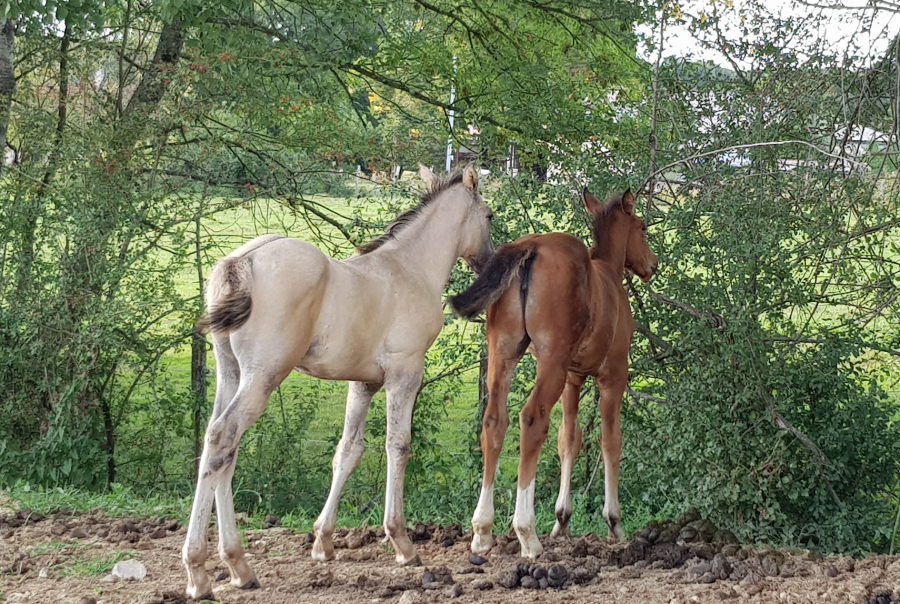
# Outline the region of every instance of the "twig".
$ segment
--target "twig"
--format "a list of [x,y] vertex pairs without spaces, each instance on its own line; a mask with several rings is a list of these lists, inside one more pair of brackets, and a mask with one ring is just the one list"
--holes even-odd
[[856,161],[844,156],[836,155],[825,150],[809,142],[800,140],[787,140],[785,141],[772,141],[734,145],[710,151],[695,154],[668,164],[652,172],[645,180],[637,190],[637,194],[641,194],[644,190],[650,181],[666,171],[678,165],[687,163],[700,158],[718,155],[726,152],[752,148],[776,146],[791,145],[803,145],[825,156],[847,162],[859,168],[863,168],[868,167],[868,164]]

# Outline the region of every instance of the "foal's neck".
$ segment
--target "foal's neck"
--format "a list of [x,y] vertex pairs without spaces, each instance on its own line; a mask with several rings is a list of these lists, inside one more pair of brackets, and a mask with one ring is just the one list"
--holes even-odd
[[591,260],[599,261],[609,266],[614,272],[616,277],[624,278],[627,237],[614,229],[614,220],[613,216],[607,216],[603,221],[594,231],[594,242],[590,250]]
[[[407,267],[420,273],[422,280],[429,284],[439,294],[445,288],[457,259],[460,245],[460,226],[466,206],[461,200],[439,198],[430,203],[416,219],[405,228],[385,250],[400,255]],[[450,197],[455,193],[450,189],[443,196]]]

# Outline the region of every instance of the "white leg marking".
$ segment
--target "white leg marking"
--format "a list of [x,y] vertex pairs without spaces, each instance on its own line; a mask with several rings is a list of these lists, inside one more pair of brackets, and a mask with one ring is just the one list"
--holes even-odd
[[534,559],[541,555],[543,550],[536,533],[534,506],[535,482],[534,478],[526,489],[518,488],[515,512],[513,522],[514,528],[519,538],[522,556]]
[[488,552],[492,546],[492,525],[495,517],[494,502],[494,487],[492,483],[491,485],[482,485],[481,491],[478,503],[472,518],[473,536],[471,547],[472,553],[481,554]]

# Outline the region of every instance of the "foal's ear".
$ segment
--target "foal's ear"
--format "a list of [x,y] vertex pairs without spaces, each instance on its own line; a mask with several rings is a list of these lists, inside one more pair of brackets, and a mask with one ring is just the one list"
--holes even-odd
[[635,197],[630,188],[623,193],[622,198],[622,208],[627,214],[634,215]]
[[583,202],[588,212],[595,217],[601,213],[603,209],[603,204],[591,193],[585,188],[583,191]]
[[479,181],[478,172],[475,166],[474,162],[470,162],[464,169],[463,178],[463,183],[469,190],[473,192],[477,191]]
[[436,178],[432,170],[420,162],[419,165],[419,174],[425,185],[427,190],[431,191],[436,181]]

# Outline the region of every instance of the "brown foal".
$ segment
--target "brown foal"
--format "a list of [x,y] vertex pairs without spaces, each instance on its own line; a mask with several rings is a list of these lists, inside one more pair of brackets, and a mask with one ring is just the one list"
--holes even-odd
[[488,375],[489,399],[484,413],[481,445],[485,463],[481,495],[472,519],[473,531],[472,552],[485,553],[492,547],[491,529],[494,518],[493,489],[499,456],[509,423],[507,400],[514,369],[527,349],[537,358],[536,384],[520,415],[521,432],[517,498],[513,522],[524,557],[537,558],[543,551],[535,530],[534,500],[536,467],[540,449],[548,435],[551,408],[562,395],[563,420],[559,429],[558,450],[561,462],[560,492],[555,506],[556,522],[552,535],[568,535],[572,508],[570,482],[575,459],[581,447],[582,433],[577,417],[580,390],[587,377],[595,377],[601,393],[602,451],[605,467],[605,503],[603,512],[611,538],[623,539],[618,493],[618,471],[621,454],[620,409],[628,378],[628,354],[635,325],[623,281],[627,270],[648,282],[657,268],[657,258],[647,245],[645,223],[634,214],[635,197],[629,190],[603,204],[585,190],[584,203],[593,218],[593,245],[589,250],[579,238],[561,233],[526,236],[500,247],[472,286],[451,300],[454,309],[463,317],[472,317],[487,308]]

